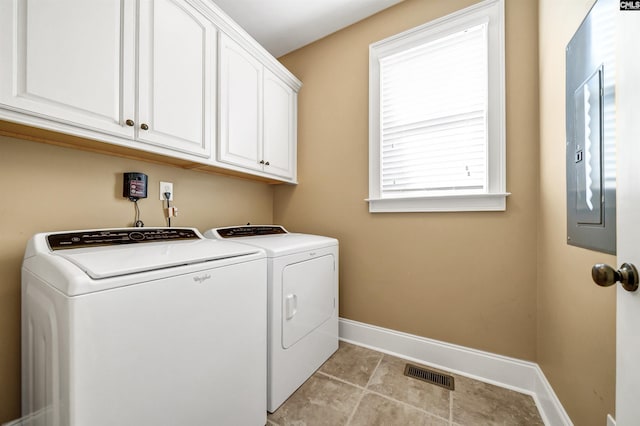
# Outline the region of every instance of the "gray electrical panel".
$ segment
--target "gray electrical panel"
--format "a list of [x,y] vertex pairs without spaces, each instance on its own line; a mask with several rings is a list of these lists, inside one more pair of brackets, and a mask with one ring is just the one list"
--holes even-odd
[[615,2],[611,0],[597,0],[569,43],[566,50],[566,169],[567,191],[567,243],[573,245],[612,254],[616,253],[616,217],[615,110]]

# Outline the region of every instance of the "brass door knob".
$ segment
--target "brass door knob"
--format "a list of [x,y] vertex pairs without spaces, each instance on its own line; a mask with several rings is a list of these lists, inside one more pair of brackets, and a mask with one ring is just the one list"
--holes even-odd
[[129,119],[128,119],[125,121],[126,125],[130,126],[134,126],[134,124],[135,124],[133,120]]
[[140,128],[143,130],[148,130],[149,128],[149,126],[147,124],[143,123],[140,126]]
[[613,267],[605,264],[597,264],[592,267],[592,276],[593,280],[597,285],[605,287],[613,285],[617,282],[620,282],[624,289],[630,292],[636,291],[640,282],[637,269],[633,264],[623,263],[617,272]]
[[267,161],[266,163],[265,161],[265,165],[268,166],[271,164]]

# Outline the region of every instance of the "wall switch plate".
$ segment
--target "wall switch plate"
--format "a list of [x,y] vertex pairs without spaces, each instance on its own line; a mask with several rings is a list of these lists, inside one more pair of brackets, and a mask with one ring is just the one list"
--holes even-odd
[[169,200],[174,200],[173,183],[169,182],[162,182],[161,180],[159,188],[160,193],[159,196],[160,201],[161,200],[166,200],[165,196],[164,195],[165,192],[169,192],[170,194]]

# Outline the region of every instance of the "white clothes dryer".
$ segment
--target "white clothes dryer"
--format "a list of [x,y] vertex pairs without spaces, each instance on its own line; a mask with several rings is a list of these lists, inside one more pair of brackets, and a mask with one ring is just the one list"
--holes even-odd
[[338,240],[328,237],[288,232],[282,226],[260,225],[248,225],[214,229],[204,232],[205,237],[235,241],[266,250],[268,262],[268,324],[267,409],[272,413],[325,362],[338,348]]
[[124,228],[36,234],[28,243],[22,269],[22,415],[41,426],[185,425],[264,425],[266,421],[266,255],[261,249],[228,241],[205,239],[197,230],[189,228]]

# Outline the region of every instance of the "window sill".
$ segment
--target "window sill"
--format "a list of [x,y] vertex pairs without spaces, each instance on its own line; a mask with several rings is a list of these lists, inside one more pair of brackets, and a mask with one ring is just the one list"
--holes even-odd
[[491,193],[489,194],[476,194],[454,195],[421,197],[401,198],[365,199],[369,204],[369,213],[375,213],[400,212],[452,212],[475,211],[506,211],[506,198],[511,193]]

